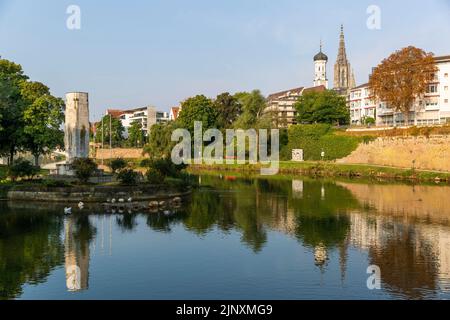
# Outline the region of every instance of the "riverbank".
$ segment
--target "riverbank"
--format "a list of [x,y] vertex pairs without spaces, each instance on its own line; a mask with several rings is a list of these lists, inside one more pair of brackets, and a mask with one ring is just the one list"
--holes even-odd
[[[446,183],[450,183],[450,172],[430,171],[372,165],[356,164],[342,164],[331,162],[322,162],[308,161],[304,162],[282,161],[280,163],[278,175],[302,175],[316,177],[334,177],[357,178],[382,179],[421,182]],[[254,165],[244,164],[246,165],[235,164],[205,165],[193,165],[189,166],[190,173],[197,173],[214,171],[231,172],[237,172],[253,174],[259,174],[262,167],[261,165]]]
[[176,197],[187,197],[192,191],[192,187],[179,187],[168,185],[155,185],[143,184],[141,185],[131,186],[109,185],[83,186],[51,187],[40,185],[21,185],[11,186],[6,193],[7,200],[14,201],[49,202],[70,203],[76,203],[80,202],[87,203],[105,203],[109,200],[113,199],[126,201],[131,198],[133,202],[143,202],[147,201],[172,199]]

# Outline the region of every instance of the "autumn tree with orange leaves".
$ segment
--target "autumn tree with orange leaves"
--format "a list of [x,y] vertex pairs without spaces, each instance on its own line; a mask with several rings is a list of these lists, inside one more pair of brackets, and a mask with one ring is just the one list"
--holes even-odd
[[434,75],[437,71],[433,53],[426,53],[424,50],[411,46],[395,52],[375,68],[369,82],[369,87],[374,96],[385,103],[396,112],[401,112],[404,116],[406,124],[409,124],[410,111],[415,104],[416,99],[424,95],[426,92],[428,84],[434,79]]

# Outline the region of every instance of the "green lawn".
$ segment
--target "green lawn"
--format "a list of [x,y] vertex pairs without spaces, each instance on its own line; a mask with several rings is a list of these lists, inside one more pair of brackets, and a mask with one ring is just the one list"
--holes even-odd
[[[373,178],[382,178],[402,180],[434,181],[438,178],[443,181],[450,182],[450,172],[445,172],[417,170],[371,165],[338,164],[333,162],[307,161],[303,162],[281,161],[279,168],[279,174],[284,175],[301,175],[327,177],[350,177]],[[237,164],[227,165],[211,165],[191,166],[189,170],[194,171],[201,170],[216,171],[222,171],[258,172],[262,165],[241,165]]]

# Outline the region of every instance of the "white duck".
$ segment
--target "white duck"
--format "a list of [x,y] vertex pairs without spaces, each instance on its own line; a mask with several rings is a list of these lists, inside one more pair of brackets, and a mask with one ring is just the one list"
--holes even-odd
[[84,209],[84,203],[83,202],[79,202],[78,207],[80,210]]
[[68,207],[64,208],[64,214],[66,215],[70,215],[72,212],[72,208],[71,207]]

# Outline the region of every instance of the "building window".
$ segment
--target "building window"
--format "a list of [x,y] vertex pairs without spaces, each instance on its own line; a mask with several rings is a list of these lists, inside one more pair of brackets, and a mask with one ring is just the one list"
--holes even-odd
[[449,74],[447,73],[445,73],[444,76],[446,78],[448,78]]
[[427,93],[436,93],[438,92],[438,88],[437,85],[433,84],[434,85],[429,85],[427,91]]
[[448,91],[448,86],[445,86],[444,89],[444,91]]
[[450,100],[446,99],[445,98],[444,103],[448,104],[450,102],[448,101]]

